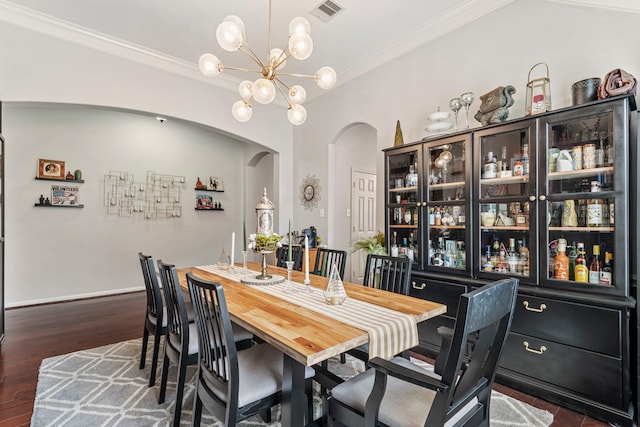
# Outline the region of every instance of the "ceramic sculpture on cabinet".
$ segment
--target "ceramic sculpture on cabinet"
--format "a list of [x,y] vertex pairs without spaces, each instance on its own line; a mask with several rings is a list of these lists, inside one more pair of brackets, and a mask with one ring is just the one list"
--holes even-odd
[[474,117],[477,120],[482,123],[483,126],[502,122],[507,119],[509,112],[508,108],[512,106],[514,102],[512,95],[516,92],[515,86],[510,85],[505,86],[500,86],[485,94],[480,97],[482,103]]

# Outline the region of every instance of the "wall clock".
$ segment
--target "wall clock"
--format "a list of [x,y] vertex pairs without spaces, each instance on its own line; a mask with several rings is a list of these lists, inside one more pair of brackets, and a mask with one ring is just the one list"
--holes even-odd
[[299,197],[302,205],[304,206],[305,210],[311,210],[315,207],[317,207],[320,199],[320,192],[322,191],[322,187],[319,184],[319,179],[316,178],[315,175],[307,175],[307,177],[302,180],[302,183],[299,188],[300,189],[300,193]]

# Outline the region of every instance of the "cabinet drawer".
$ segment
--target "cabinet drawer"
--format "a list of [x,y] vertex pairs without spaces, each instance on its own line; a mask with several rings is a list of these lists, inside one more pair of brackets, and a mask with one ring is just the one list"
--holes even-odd
[[519,295],[517,301],[512,324],[511,331],[539,338],[589,350],[617,357],[621,357],[621,333],[622,311],[576,303],[559,301],[552,299]]
[[620,359],[599,354],[511,332],[508,338],[500,363],[500,367],[516,372],[520,374],[564,388],[572,392],[611,406],[622,409],[626,407],[623,397],[623,374],[622,363]]
[[468,287],[465,285],[455,284],[434,280],[413,277],[410,292],[411,296],[440,303],[446,305],[447,309],[446,314],[451,317],[456,317],[460,295],[468,291]]
[[427,343],[433,346],[440,347],[441,345],[441,338],[436,329],[441,326],[445,326],[453,329],[455,325],[455,319],[442,315],[419,323],[418,326],[419,341],[422,343]]

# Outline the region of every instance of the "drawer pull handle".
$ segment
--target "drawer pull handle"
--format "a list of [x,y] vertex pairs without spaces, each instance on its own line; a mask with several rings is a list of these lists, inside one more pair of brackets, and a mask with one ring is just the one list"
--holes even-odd
[[545,303],[541,304],[539,308],[530,308],[529,306],[529,302],[525,300],[524,302],[523,300],[523,304],[526,310],[539,313],[543,312],[547,307]]
[[537,354],[542,354],[548,349],[544,346],[541,346],[539,350],[531,349],[529,347],[529,343],[526,341],[524,341],[523,344],[525,348],[526,351]]
[[426,284],[424,282],[420,284],[420,286],[417,285],[415,281],[412,281],[412,286],[414,289],[421,290],[425,288],[426,286]]

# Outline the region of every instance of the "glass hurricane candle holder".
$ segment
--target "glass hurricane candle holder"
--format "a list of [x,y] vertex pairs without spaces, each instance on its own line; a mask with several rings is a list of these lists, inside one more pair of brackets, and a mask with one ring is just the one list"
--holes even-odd
[[464,107],[465,107],[466,119],[466,127],[468,130],[469,126],[469,108],[472,103],[473,103],[474,99],[474,93],[472,92],[464,92],[460,97],[461,102]]
[[301,289],[295,287],[291,280],[291,278],[293,267],[295,262],[293,261],[285,261],[285,263],[287,270],[287,282],[288,286],[285,288],[284,292],[287,293],[296,293],[300,292]]
[[243,272],[246,273],[248,272],[247,265],[247,259],[248,251],[244,250],[242,251],[243,265]]

